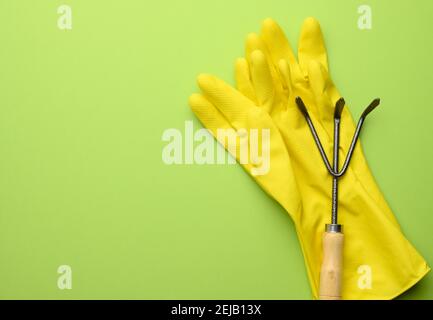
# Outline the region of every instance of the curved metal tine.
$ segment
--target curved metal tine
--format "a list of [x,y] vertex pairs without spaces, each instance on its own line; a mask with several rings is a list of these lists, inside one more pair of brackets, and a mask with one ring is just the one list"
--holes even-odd
[[375,98],[370,104],[364,111],[360,117],[365,119],[367,115],[373,111],[378,105],[379,107],[380,102],[380,98]]
[[296,97],[295,101],[298,107],[304,116],[306,120],[312,134],[315,142],[318,148],[325,166],[332,176],[336,176],[336,174],[333,170],[328,159],[321,143],[318,135],[313,124],[306,107],[303,101],[300,97]]
[[357,126],[353,137],[345,160],[341,170],[340,172],[336,173],[334,177],[341,177],[346,172],[354,151],[357,142],[362,128],[362,126],[368,114],[374,110],[380,103],[380,99],[376,97],[364,111],[361,116],[357,124]]

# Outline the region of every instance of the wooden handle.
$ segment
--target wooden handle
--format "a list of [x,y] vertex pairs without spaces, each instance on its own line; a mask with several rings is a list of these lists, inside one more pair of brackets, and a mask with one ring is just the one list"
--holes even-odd
[[320,281],[319,296],[320,300],[341,300],[342,275],[343,255],[343,247],[344,237],[343,233],[333,232],[325,232],[323,235],[323,259],[320,274]]

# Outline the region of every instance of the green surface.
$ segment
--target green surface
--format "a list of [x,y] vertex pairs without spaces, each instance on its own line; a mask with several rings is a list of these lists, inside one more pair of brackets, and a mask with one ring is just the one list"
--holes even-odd
[[[433,180],[433,110],[431,98],[433,78],[432,45],[433,1],[306,1],[143,1],[135,0],[101,1],[72,0],[68,1],[0,1],[0,298],[108,298],[187,299],[192,298],[309,299],[311,295],[301,253],[292,223],[283,210],[263,192],[238,165],[197,165],[167,166],[161,161],[162,133],[167,128],[183,128],[185,120],[193,119],[196,128],[201,127],[187,105],[187,97],[196,90],[195,77],[199,72],[210,72],[233,83],[233,59],[243,54],[243,40],[248,32],[258,31],[261,20],[269,16],[278,20],[295,46],[303,18],[311,15],[320,20],[327,42],[333,78],[356,116],[375,95],[382,98],[382,106],[366,126],[362,141],[372,170],[407,236],[429,263],[433,265],[433,208],[431,184]],[[72,5],[73,29],[65,32],[57,28],[57,7],[62,4]],[[57,285],[57,267],[63,264],[71,265],[73,273],[73,290],[58,290]],[[404,298],[433,298],[433,277],[431,273]],[[357,7],[369,3],[373,10],[373,30],[359,30]]]

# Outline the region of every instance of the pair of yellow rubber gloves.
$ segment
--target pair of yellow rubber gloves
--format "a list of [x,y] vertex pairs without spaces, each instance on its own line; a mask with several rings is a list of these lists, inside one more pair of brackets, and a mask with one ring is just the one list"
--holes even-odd
[[[333,119],[335,102],[341,97],[329,76],[326,50],[320,26],[315,18],[307,18],[302,27],[296,58],[284,33],[275,21],[267,18],[263,23],[260,34],[250,34],[246,41],[246,58],[237,59],[235,67],[236,89],[212,75],[203,74],[198,76],[198,84],[202,93],[191,95],[189,102],[193,111],[207,129],[217,138],[217,129],[270,129],[270,171],[264,175],[253,175],[254,163],[242,164],[260,186],[284,208],[293,220],[302,249],[314,298],[318,298],[319,277],[322,258],[322,238],[325,224],[330,222],[331,192],[332,180],[323,163],[305,119],[295,104],[295,99],[298,95],[303,99],[329,158],[332,154],[333,132]],[[359,142],[346,175],[340,180],[339,197],[339,222],[344,226],[345,240],[343,252],[343,276],[342,299],[392,299],[410,288],[428,272],[429,268],[423,258],[403,235],[399,225],[379,189],[371,173]],[[346,106],[342,114],[340,158],[344,160],[355,128],[354,122]],[[239,160],[239,149],[231,154]],[[218,141],[228,149],[227,141]]]

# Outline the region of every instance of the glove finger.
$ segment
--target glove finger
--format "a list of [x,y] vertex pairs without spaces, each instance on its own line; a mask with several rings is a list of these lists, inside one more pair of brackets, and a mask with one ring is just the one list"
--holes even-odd
[[278,63],[278,69],[280,76],[282,80],[283,88],[285,89],[287,93],[287,97],[290,97],[292,93],[292,87],[290,66],[286,59],[281,59]]
[[198,118],[203,125],[212,132],[215,137],[218,128],[227,129],[232,128],[232,127],[227,119],[222,115],[220,111],[201,94],[192,94],[189,99],[189,104],[191,108],[194,113]]
[[310,87],[313,94],[317,110],[318,119],[325,124],[333,124],[334,105],[327,93],[328,80],[327,73],[323,66],[317,61],[311,60],[308,66],[308,74]]
[[261,37],[265,44],[272,59],[274,65],[278,67],[278,62],[282,59],[286,59],[292,67],[297,64],[297,62],[290,45],[284,33],[280,27],[273,19],[268,18],[263,21],[261,32]]
[[244,58],[238,58],[235,64],[235,76],[236,84],[238,91],[251,100],[257,103],[257,100],[251,80],[250,76],[250,72],[247,60]]
[[[202,124],[211,132],[214,137],[227,151],[234,158],[239,161],[239,152],[240,140],[239,135],[236,134],[236,130],[224,116],[206,97],[201,94],[194,94],[190,96],[189,101],[191,108]],[[234,144],[231,139],[226,139],[226,135],[220,134],[222,130],[232,130],[234,138],[236,139]]]
[[264,107],[266,112],[270,112],[272,106],[275,93],[273,81],[269,65],[264,54],[260,50],[255,50],[251,55],[251,76],[253,85],[257,98],[259,105],[260,106]]
[[252,61],[252,54],[256,51],[260,51],[264,55],[267,62],[271,77],[271,81],[273,88],[279,92],[281,92],[282,88],[282,81],[279,76],[278,71],[278,65],[273,61],[268,49],[266,45],[262,39],[256,33],[252,33],[247,36],[245,47],[245,52],[247,60],[251,67]]
[[316,19],[310,17],[305,20],[303,24],[298,47],[298,54],[299,64],[304,74],[307,74],[310,61],[315,60],[319,62],[327,71],[328,69],[328,65],[326,49],[320,25]]
[[261,38],[260,37],[260,36],[255,33],[249,33],[247,37],[245,43],[245,55],[249,64],[252,61],[250,60],[252,52],[259,50],[264,53],[266,54],[267,49],[265,44]]
[[198,84],[204,95],[227,119],[234,127],[243,127],[245,123],[246,115],[249,109],[254,106],[253,102],[243,95],[238,91],[223,81],[211,75],[202,74],[197,77]]

